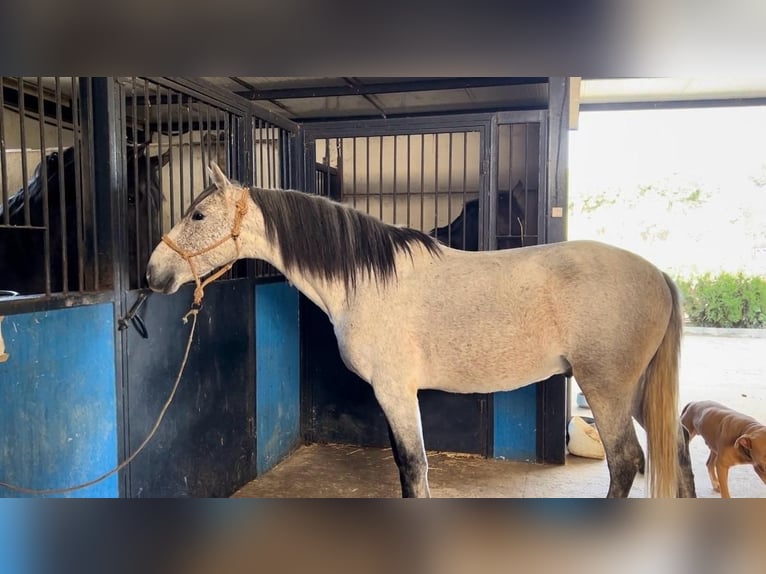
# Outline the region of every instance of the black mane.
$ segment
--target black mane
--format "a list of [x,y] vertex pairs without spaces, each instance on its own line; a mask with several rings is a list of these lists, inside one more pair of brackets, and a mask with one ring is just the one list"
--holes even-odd
[[342,280],[347,290],[353,290],[362,275],[384,285],[396,276],[395,257],[400,252],[412,255],[411,246],[420,245],[433,255],[438,256],[441,248],[433,238],[416,229],[392,226],[348,206],[302,192],[261,189],[251,189],[251,196],[263,215],[268,240],[278,244],[286,270],[295,270],[323,278],[328,281]]

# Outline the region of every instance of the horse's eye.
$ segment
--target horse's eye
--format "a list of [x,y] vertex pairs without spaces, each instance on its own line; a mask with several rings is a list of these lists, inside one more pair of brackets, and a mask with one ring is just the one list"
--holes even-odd
[[196,221],[200,221],[204,219],[204,214],[198,211],[194,211],[192,215],[192,219]]

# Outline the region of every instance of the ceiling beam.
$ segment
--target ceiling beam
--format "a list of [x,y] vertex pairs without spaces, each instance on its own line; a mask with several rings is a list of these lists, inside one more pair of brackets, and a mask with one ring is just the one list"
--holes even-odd
[[439,78],[396,81],[388,83],[364,84],[357,83],[364,78],[358,78],[354,85],[306,87],[302,87],[237,91],[237,95],[253,100],[265,100],[344,96],[360,96],[391,93],[491,87],[498,87],[520,85],[544,84],[548,82],[547,77],[458,77],[454,78]]
[[[363,94],[364,99],[370,103],[373,107],[379,111],[383,119],[386,119],[386,112],[382,107],[376,100],[372,94]],[[361,86],[355,79],[343,77],[344,82],[345,81],[346,85],[354,88],[358,88]]]
[[667,99],[636,101],[592,102],[581,102],[579,107],[581,112],[592,111],[641,110],[662,109],[675,109],[698,108],[751,106],[766,106],[766,97],[745,97],[741,98],[716,98],[682,99],[675,100]]

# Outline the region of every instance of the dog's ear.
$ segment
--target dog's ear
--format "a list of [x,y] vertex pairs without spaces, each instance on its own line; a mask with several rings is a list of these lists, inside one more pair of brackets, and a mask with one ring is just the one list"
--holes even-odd
[[747,460],[752,461],[752,457],[751,453],[752,445],[751,437],[747,435],[741,435],[735,442],[735,446],[737,449]]

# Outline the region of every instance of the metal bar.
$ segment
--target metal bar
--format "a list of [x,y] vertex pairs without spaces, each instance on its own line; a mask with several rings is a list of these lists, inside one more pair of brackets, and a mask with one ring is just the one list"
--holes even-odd
[[67,205],[65,190],[65,174],[63,140],[62,134],[63,130],[62,122],[61,101],[62,96],[61,91],[60,79],[57,75],[55,82],[56,120],[58,160],[59,202],[59,211],[61,230],[62,289],[64,293],[68,293],[68,255],[67,251],[68,239],[68,232],[66,219]]
[[451,245],[452,236],[451,238],[452,231],[451,227],[452,217],[452,177],[453,133],[449,131],[448,138],[448,153],[449,157],[448,166],[448,187],[447,194],[448,204],[447,208],[448,216],[448,244]]
[[23,207],[25,225],[31,225],[31,220],[29,202],[28,178],[29,178],[27,162],[26,124],[25,96],[24,91],[23,78],[19,77],[18,82],[18,88],[20,92],[19,102],[20,130],[20,139],[22,170],[22,183],[24,196]]
[[[220,123],[219,116],[219,108],[215,107],[215,123],[216,127],[215,146],[215,160],[217,164],[219,162],[220,154],[220,146],[219,121]],[[253,174],[253,178],[255,177]]]
[[497,228],[497,222],[496,211],[500,172],[500,131],[497,118],[493,118],[490,127],[489,150],[489,184],[488,189],[481,190],[479,203],[480,207],[481,217],[479,244],[481,250],[495,250],[497,246],[496,238]]
[[[158,212],[156,216],[158,220],[158,228],[162,237],[164,228],[164,187],[162,174],[163,170],[162,132],[160,128],[162,120],[162,105],[156,105],[156,121],[158,137],[157,147],[158,161],[158,173],[159,199]],[[155,91],[158,101],[161,95],[160,86],[155,83]]]
[[273,158],[273,128],[267,125],[266,132],[267,146],[266,150],[268,183],[268,188],[273,188],[272,172],[273,170],[272,162]]
[[300,98],[346,96],[357,96],[420,91],[453,90],[463,90],[469,88],[513,86],[521,85],[542,84],[547,83],[547,77],[478,77],[476,78],[442,78],[369,84],[350,83],[340,86],[302,87],[237,91],[233,91],[236,95],[253,100],[295,99]]
[[279,144],[278,128],[275,126],[267,124],[267,139],[268,143],[267,152],[267,169],[269,188],[274,189],[279,188],[278,180],[277,157],[276,151]]
[[210,105],[206,103],[206,144],[208,163],[203,165],[203,173],[204,183],[203,187],[207,188],[210,184],[208,169],[210,163],[213,159],[212,154],[212,148],[211,143],[212,135],[210,125],[211,127],[211,120]]
[[[332,163],[331,159],[328,159],[327,168],[324,173],[325,184],[325,194],[327,197],[331,197],[332,189]],[[336,144],[333,146],[337,153],[338,147],[337,140],[332,140]],[[327,142],[329,148],[330,140],[328,139]],[[332,155],[327,157],[332,158]]]
[[274,127],[278,144],[274,148],[274,180],[275,184],[278,189],[284,189],[284,184],[285,180],[284,173],[284,149],[285,145],[284,130],[281,128]]
[[273,175],[272,183],[274,188],[280,188],[278,172],[278,156],[277,151],[280,144],[279,133],[279,128],[271,125],[270,132],[272,144],[270,149],[271,153],[271,167]]
[[[153,180],[152,176],[150,143],[152,139],[152,134],[150,128],[151,102],[149,106],[142,109],[144,117],[144,133],[149,135],[145,137],[145,152],[144,156],[145,164],[146,190],[146,197],[143,198],[146,204],[147,237],[143,239],[147,240],[147,255],[154,244],[153,227],[152,223],[153,215],[152,210]],[[129,285],[129,288],[140,288],[143,282],[141,277],[146,274],[141,271],[148,262],[143,260],[141,251],[137,249],[136,266],[137,264],[136,285]],[[143,89],[145,98],[149,99],[149,81],[144,77],[144,85]],[[140,227],[136,227],[136,236],[140,235]],[[138,214],[138,197],[136,197],[137,204],[136,209]]]
[[194,200],[195,191],[194,180],[194,145],[193,138],[195,131],[192,127],[193,123],[192,116],[192,108],[194,103],[194,99],[190,97],[188,100],[188,104],[186,109],[187,113],[188,123],[190,127],[188,134],[189,134],[189,187],[190,205]]
[[[511,192],[514,186],[513,175],[513,166],[514,150],[513,141],[514,129],[519,124],[512,124],[508,126],[509,128],[509,134],[508,138],[509,146],[508,159],[509,157],[508,178],[509,176],[508,185],[509,198],[508,207],[508,217],[509,227],[506,232],[509,236],[512,235],[512,203]],[[497,194],[501,193],[499,189]]]
[[434,134],[434,183],[434,228],[438,228],[439,194],[439,138],[440,134]]
[[[521,242],[522,247],[525,246],[525,227],[528,227],[527,223],[529,187],[528,184],[528,175],[529,159],[528,155],[529,147],[529,124],[525,124],[525,135],[524,158],[524,204],[523,221],[520,217],[519,224],[520,226]],[[512,200],[512,197],[508,199]]]
[[397,175],[398,177],[397,168],[397,142],[398,136],[393,136],[393,188],[392,186],[393,205],[392,210],[393,224],[396,225],[397,215],[397,207],[398,199],[396,195],[397,191]]
[[[140,252],[140,224],[139,211],[140,199],[138,195],[138,191],[140,187],[139,176],[139,151],[137,138],[138,132],[138,119],[137,98],[132,98],[131,123],[132,123],[133,139],[132,146],[133,150],[132,159],[133,181],[133,200],[134,204],[133,213],[133,222],[135,233],[133,239],[136,257],[134,261],[129,261],[128,265],[135,265],[136,278],[140,273],[138,259],[138,255]],[[137,94],[137,79],[134,75],[132,78],[132,93]]]
[[370,151],[369,147],[370,137],[365,137],[366,149],[366,163],[365,167],[366,177],[366,213],[370,215]]
[[49,199],[48,178],[45,138],[45,123],[42,119],[45,114],[43,107],[44,95],[42,81],[42,77],[37,77],[38,99],[38,112],[40,116],[39,122],[41,167],[43,224],[45,228],[44,235],[44,255],[45,277],[45,291],[46,295],[51,295],[51,248],[50,225]]
[[357,184],[357,138],[353,136],[352,140],[353,150],[353,160],[352,171],[353,175],[352,192],[353,193],[352,198],[353,207],[356,208],[357,200],[356,196]]
[[[205,128],[199,130],[200,144],[201,172],[201,178],[202,182],[201,189],[205,189],[206,185],[205,186],[206,162],[206,142],[207,140],[206,133],[209,128],[209,122],[205,122]],[[200,123],[201,123],[203,115],[202,110],[202,103],[197,101],[197,111]]]
[[231,116],[229,112],[225,112],[224,115],[224,131],[225,137],[224,150],[226,154],[226,173],[231,173],[232,168],[231,139]]
[[4,78],[0,75],[0,178],[1,176],[0,186],[2,193],[3,223],[7,225],[10,223],[10,217],[8,201],[9,200],[8,189],[8,179],[6,154],[5,135],[4,108],[5,110],[4,91]]
[[[183,140],[183,131],[178,131],[179,139],[179,194],[180,214],[182,215],[186,209],[184,189],[184,163]],[[181,122],[183,115],[183,95],[181,95],[177,108],[178,114],[178,121]]]
[[407,183],[406,204],[407,208],[406,209],[407,215],[406,224],[409,228],[411,225],[411,158],[411,138],[410,134],[407,134],[407,149],[406,153],[407,159],[407,172],[406,179]]
[[380,153],[379,162],[379,219],[383,221],[383,155],[384,157],[383,148],[384,143],[383,140],[383,136],[379,137],[380,142],[379,149]]
[[420,210],[420,229],[424,231],[424,172],[425,162],[424,158],[425,146],[425,135],[420,133],[421,145],[421,152],[420,157],[421,161],[420,170],[420,197],[421,201]]
[[254,147],[253,154],[254,176],[254,184],[260,188],[264,188],[263,177],[264,177],[262,168],[263,160],[262,137],[262,133],[261,120],[258,118],[254,118],[253,129],[254,132],[253,137]]
[[329,182],[330,160],[330,155],[329,138],[324,140],[325,142],[325,152],[323,160],[323,164],[325,168],[325,172],[326,176],[325,181],[322,182],[323,186],[323,195],[328,197],[329,193]]
[[[340,170],[342,167],[342,163],[341,150],[339,146],[339,141],[336,137],[333,141],[334,143],[334,148],[336,151],[336,156],[335,177],[338,178],[340,177]],[[333,169],[331,165],[327,173],[328,194],[332,199],[333,183]]]
[[98,291],[101,283],[99,248],[97,217],[98,200],[96,190],[94,127],[93,79],[89,77],[86,83],[87,117],[89,138],[88,136],[89,179],[90,221],[92,242],[93,264],[93,278],[94,290]]
[[[463,209],[465,210],[466,202],[467,178],[467,166],[468,144],[468,132],[463,132],[463,163],[462,200]],[[462,228],[462,246],[464,250],[467,243],[467,226],[464,221]]]
[[259,182],[259,187],[264,188],[266,184],[265,181],[264,158],[264,152],[263,143],[264,139],[263,130],[263,121],[259,119],[258,122],[258,148],[259,160],[258,164]]
[[80,115],[82,112],[80,108],[79,93],[80,88],[79,82],[75,77],[71,77],[71,85],[74,134],[73,132],[74,152],[75,186],[76,220],[76,227],[75,231],[77,240],[78,274],[78,290],[85,291],[85,245],[83,229],[83,192],[81,166],[81,154],[80,139],[82,135],[80,127],[81,120]]
[[297,184],[294,178],[294,164],[293,143],[294,135],[283,129],[283,138],[285,145],[283,158],[284,156],[286,158],[285,167],[285,172],[286,176],[285,181],[285,187],[288,189],[296,189]]
[[[175,204],[174,166],[172,147],[173,147],[173,138],[172,133],[168,132],[169,172],[169,188],[170,218],[170,226],[171,228],[175,226],[176,213]],[[170,100],[170,89],[168,89],[167,119],[168,125],[172,120],[172,106]]]

